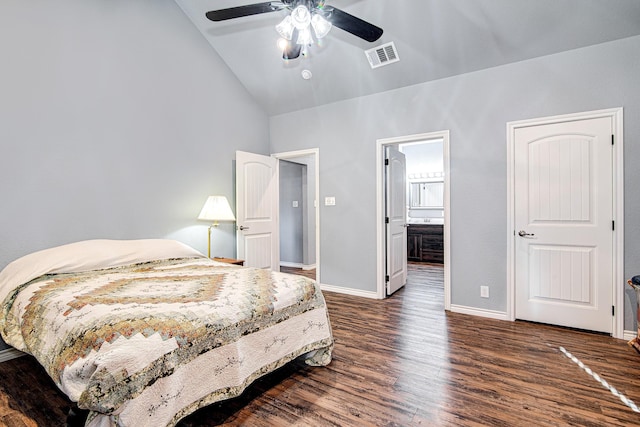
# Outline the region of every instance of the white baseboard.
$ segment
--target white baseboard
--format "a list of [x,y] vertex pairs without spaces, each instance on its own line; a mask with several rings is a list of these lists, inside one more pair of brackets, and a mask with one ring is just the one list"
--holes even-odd
[[490,310],[483,309],[472,307],[456,305],[452,304],[450,310],[451,311],[457,313],[473,315],[483,317],[495,319],[500,320],[509,320],[507,315],[505,312]]
[[0,363],[23,356],[26,353],[24,353],[12,348],[7,348],[9,349],[1,350],[0,353]]
[[280,266],[294,268],[299,268],[303,270],[311,270],[316,268],[316,264],[311,264],[309,265],[300,263],[288,262],[281,261],[279,264]]
[[363,297],[373,299],[378,299],[377,293],[372,291],[366,291],[362,290],[331,285],[325,284],[320,284],[321,290],[326,291],[344,294],[355,296]]
[[[473,315],[495,319],[500,320],[509,320],[506,313],[497,311],[480,309],[471,307],[455,305],[451,305],[451,311],[457,313]],[[625,330],[623,334],[623,340],[628,341],[636,337],[637,335],[637,331],[631,331]]]

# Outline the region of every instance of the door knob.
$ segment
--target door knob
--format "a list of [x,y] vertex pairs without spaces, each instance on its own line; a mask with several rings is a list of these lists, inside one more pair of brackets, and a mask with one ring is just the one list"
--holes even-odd
[[533,236],[536,234],[532,233],[528,233],[523,230],[520,230],[518,233],[518,235],[522,237],[529,236]]
[[238,228],[241,230],[249,229],[249,227],[241,226]]

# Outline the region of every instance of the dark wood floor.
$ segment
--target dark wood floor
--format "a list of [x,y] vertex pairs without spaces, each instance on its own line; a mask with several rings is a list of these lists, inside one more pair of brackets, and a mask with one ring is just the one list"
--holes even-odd
[[316,278],[316,269],[307,269],[307,270],[300,268],[281,266],[280,269],[281,272],[285,272],[287,273],[300,275],[311,278],[315,280]]
[[[561,345],[628,398],[640,404],[640,356],[623,341],[600,335],[524,322],[508,322],[443,312],[442,267],[412,264],[408,285],[389,298],[382,301],[325,292],[336,342],[333,362],[327,367],[314,368],[292,365],[259,380],[240,398],[210,406],[183,420],[183,426],[464,426],[619,426],[640,425],[640,414],[634,412],[582,370],[558,349]],[[9,426],[63,426],[69,404],[30,357],[23,357],[0,364],[0,423]]]

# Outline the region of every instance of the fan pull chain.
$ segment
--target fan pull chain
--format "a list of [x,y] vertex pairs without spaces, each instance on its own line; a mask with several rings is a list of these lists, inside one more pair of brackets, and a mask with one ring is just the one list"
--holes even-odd
[[605,388],[609,390],[613,395],[617,397],[634,412],[639,413],[640,410],[636,404],[630,399],[626,397],[615,388],[593,371],[581,361],[574,356],[563,347],[559,347],[560,351],[571,360],[575,363],[583,370],[597,381]]

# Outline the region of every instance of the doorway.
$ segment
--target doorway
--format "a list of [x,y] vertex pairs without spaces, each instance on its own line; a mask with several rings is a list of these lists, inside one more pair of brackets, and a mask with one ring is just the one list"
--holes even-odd
[[302,275],[320,281],[319,254],[319,226],[318,203],[319,186],[318,171],[318,149],[310,149],[272,154],[273,157],[279,160],[279,210],[280,224],[279,228],[280,240],[280,270],[286,272]]
[[386,232],[385,215],[386,211],[385,192],[386,183],[384,162],[386,147],[407,144],[428,143],[429,141],[442,140],[443,161],[442,182],[442,196],[443,204],[442,209],[443,235],[444,247],[443,251],[444,271],[444,305],[446,310],[450,310],[450,249],[449,238],[450,234],[449,207],[449,131],[440,131],[378,140],[376,146],[376,157],[377,225],[377,297],[381,299],[386,298],[386,261],[387,245],[385,237]]
[[244,259],[247,266],[269,269],[276,271],[280,270],[279,189],[279,160],[292,161],[306,159],[306,181],[314,183],[309,186],[308,197],[311,201],[307,205],[314,217],[307,229],[307,240],[311,242],[312,249],[315,253],[315,279],[320,282],[319,237],[319,220],[317,199],[319,192],[318,165],[319,149],[309,149],[290,152],[278,153],[266,156],[248,152],[236,151],[236,173],[237,257]]

